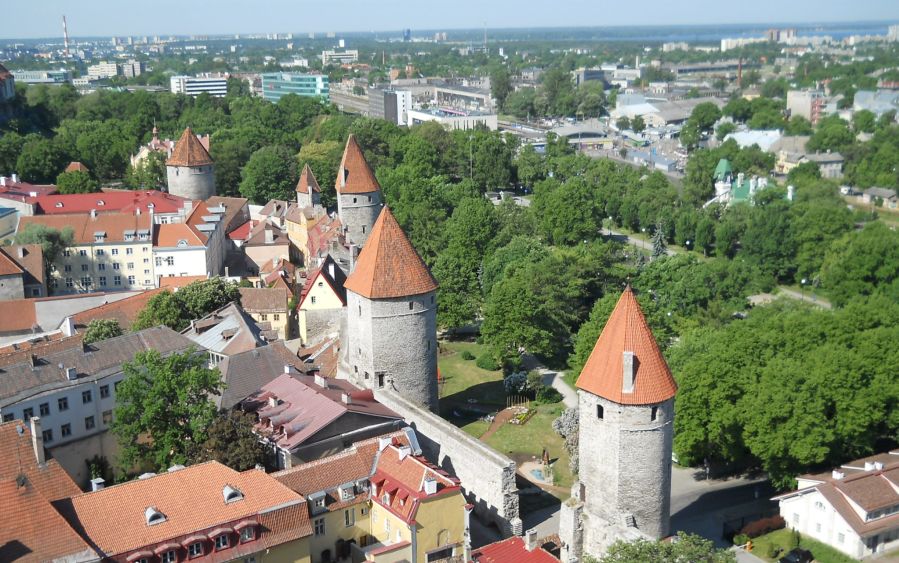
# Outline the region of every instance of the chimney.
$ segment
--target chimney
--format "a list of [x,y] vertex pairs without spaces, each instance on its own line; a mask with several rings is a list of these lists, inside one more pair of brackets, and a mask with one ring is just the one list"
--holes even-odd
[[[424,480],[423,485],[423,489],[426,495],[433,495],[437,493],[437,480],[432,477],[429,477]],[[400,449],[402,455],[403,448]]]
[[624,351],[622,360],[623,368],[622,393],[634,393],[636,369],[634,352],[628,351]]
[[864,470],[867,471],[872,471],[875,469],[875,465],[873,462],[867,461],[866,461],[864,465]]
[[881,469],[882,471],[884,466],[882,462],[876,461],[873,464],[875,470],[880,471]]
[[6,186],[7,184],[7,178],[4,176],[0,176],[0,186]]
[[314,384],[324,389],[328,389],[328,383],[326,378],[317,372],[314,376]]
[[841,480],[845,477],[844,473],[836,469],[835,468],[832,472],[832,478],[836,480]]
[[63,334],[68,337],[75,335],[75,327],[73,319],[71,316],[66,316],[60,328]]
[[343,392],[341,396],[341,399],[344,404],[352,404],[352,399],[351,395],[347,392]]
[[25,256],[25,250],[24,246],[19,246],[17,250],[18,256],[20,258],[24,258]]
[[72,381],[78,380],[77,379],[77,372],[76,368],[72,367],[70,367],[65,369],[67,380]]
[[272,244],[274,240],[274,234],[272,230],[270,229],[266,229],[264,230],[265,236],[265,244]]
[[99,477],[90,480],[91,488],[91,492],[95,492],[103,489],[105,485],[105,480]]
[[284,374],[290,374],[292,370],[292,366],[285,364],[284,367]]
[[17,184],[19,181],[19,179],[16,173],[12,173],[14,174],[11,174],[11,180],[13,184]]
[[[401,460],[408,456],[411,452],[411,447],[407,446],[402,446],[398,448],[399,454],[399,459]],[[427,479],[426,478],[425,483],[427,483]]]
[[229,266],[225,266],[224,269],[224,277],[226,278],[230,277],[229,270]]
[[526,549],[530,552],[534,550],[537,546],[537,530],[534,528],[526,531],[524,537]]
[[390,437],[379,437],[378,446],[378,450],[382,452],[385,448],[391,444],[393,439]]
[[46,461],[44,449],[42,429],[40,419],[40,417],[32,417],[30,420],[33,447],[36,460],[39,465],[43,465]]

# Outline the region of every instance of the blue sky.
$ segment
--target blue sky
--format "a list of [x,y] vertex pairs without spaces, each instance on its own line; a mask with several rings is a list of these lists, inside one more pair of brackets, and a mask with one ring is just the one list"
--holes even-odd
[[642,0],[635,2],[604,0],[447,0],[426,2],[410,0],[19,0],[3,0],[4,24],[0,30],[1,37],[54,37],[61,34],[61,14],[67,14],[70,34],[74,36],[200,34],[278,32],[396,30],[407,27],[414,29],[444,29],[479,28],[485,23],[489,28],[631,25],[659,25],[788,22],[802,23],[834,21],[899,21],[899,0]]

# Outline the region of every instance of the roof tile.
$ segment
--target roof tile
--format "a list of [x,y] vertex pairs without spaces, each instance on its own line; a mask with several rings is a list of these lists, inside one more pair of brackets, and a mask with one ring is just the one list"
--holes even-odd
[[313,173],[308,164],[305,164],[296,187],[296,191],[302,193],[321,192],[320,187]]
[[354,135],[350,135],[348,139],[338,172],[335,187],[338,194],[362,194],[380,191],[380,186],[359,145]]
[[213,164],[213,161],[209,153],[197,137],[192,131],[190,127],[187,126],[166,163],[167,166],[181,166],[192,167],[203,166]]

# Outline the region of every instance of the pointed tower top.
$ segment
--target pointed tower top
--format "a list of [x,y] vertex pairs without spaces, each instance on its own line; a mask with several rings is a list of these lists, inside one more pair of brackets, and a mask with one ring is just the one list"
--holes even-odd
[[321,191],[320,187],[315,177],[307,163],[303,169],[296,187],[296,192],[307,194],[311,192],[316,192],[320,193]]
[[435,291],[438,285],[424,262],[415,250],[388,207],[384,207],[380,214],[360,255],[354,271],[347,279],[344,288],[370,299],[405,297]]
[[348,139],[335,183],[335,187],[338,194],[360,194],[380,191],[380,186],[375,176],[365,158],[362,150],[355,138],[351,133]]
[[190,127],[187,127],[178,141],[170,157],[165,164],[168,166],[180,166],[193,167],[209,165],[214,163],[209,153],[197,137],[192,131]]
[[633,292],[628,285],[620,297],[576,383],[578,388],[619,404],[632,405],[643,405],[661,403],[675,396],[677,387],[669,368],[656,342]]

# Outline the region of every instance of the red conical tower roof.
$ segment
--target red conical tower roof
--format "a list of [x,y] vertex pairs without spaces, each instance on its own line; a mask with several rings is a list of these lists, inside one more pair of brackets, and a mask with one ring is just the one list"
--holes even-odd
[[[578,388],[619,404],[632,405],[643,405],[660,403],[675,397],[677,385],[648,325],[632,290],[629,285],[621,295],[576,383]],[[625,380],[625,353],[633,354],[634,381],[631,389]]]
[[305,164],[296,187],[296,192],[307,194],[311,192],[316,192],[320,193],[321,191],[320,187],[315,177],[308,164]]
[[203,166],[213,164],[213,161],[209,153],[197,137],[192,131],[190,127],[187,127],[180,138],[175,147],[170,158],[165,162],[169,166],[181,166],[192,167]]
[[362,194],[380,191],[380,185],[365,158],[361,148],[352,133],[348,139],[335,183],[335,187],[338,194]]
[[435,291],[438,285],[431,273],[408,239],[388,207],[384,207],[379,216],[359,256],[355,269],[345,282],[345,288],[369,299],[406,297]]

